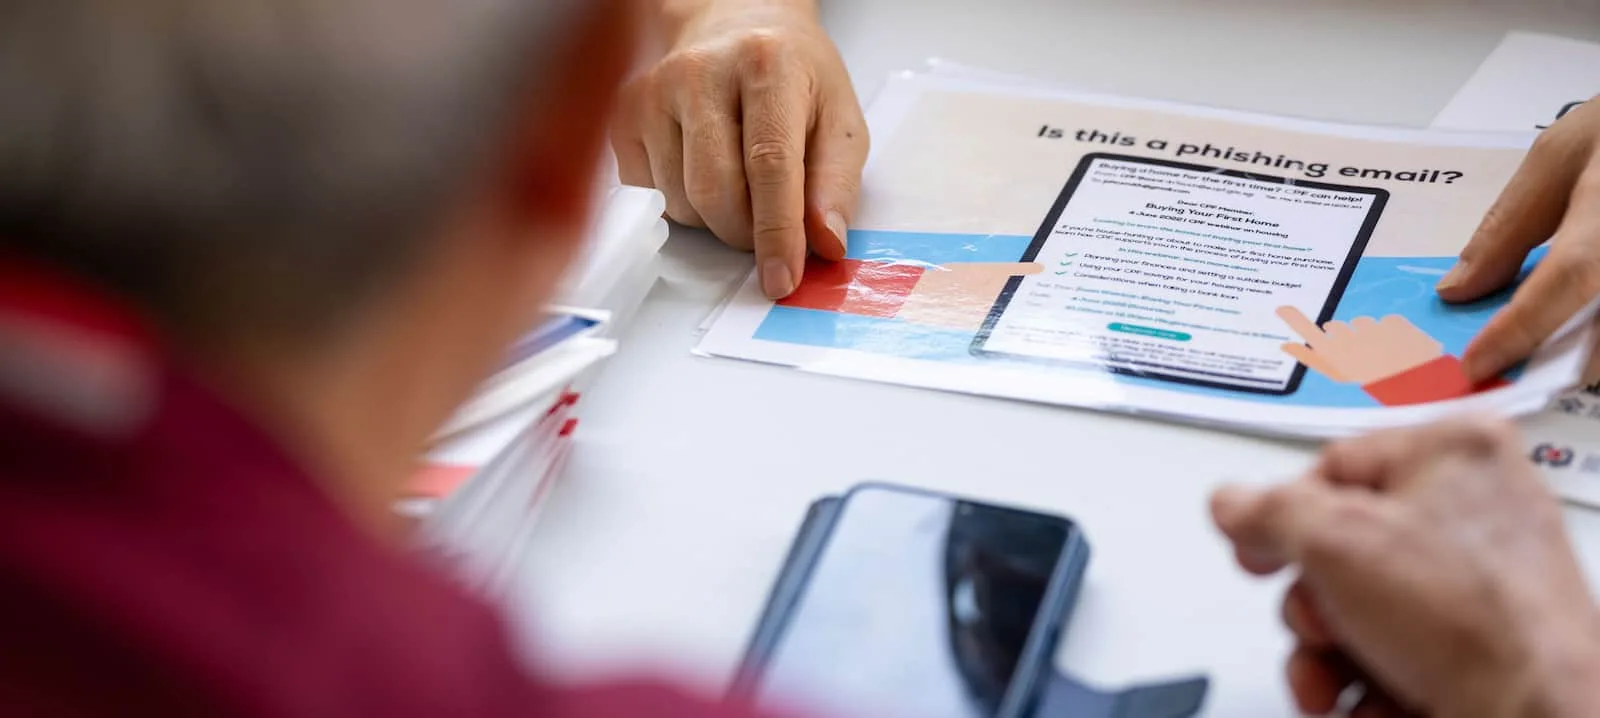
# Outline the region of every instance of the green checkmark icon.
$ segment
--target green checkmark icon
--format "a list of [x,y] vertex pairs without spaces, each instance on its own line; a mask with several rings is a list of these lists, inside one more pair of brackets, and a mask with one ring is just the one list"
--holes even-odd
[[1058,271],[1054,273],[1058,276],[1061,276],[1069,274],[1069,272],[1065,271]]

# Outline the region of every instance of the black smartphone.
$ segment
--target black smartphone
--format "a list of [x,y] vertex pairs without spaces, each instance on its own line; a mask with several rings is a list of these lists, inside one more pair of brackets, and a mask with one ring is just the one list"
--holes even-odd
[[1090,548],[1074,523],[1064,517],[976,502],[915,489],[869,483],[814,506],[777,581],[733,687],[732,698],[770,710],[846,716],[904,716],[920,718],[1021,718],[1030,715],[1043,683],[1052,675],[1054,650],[1078,594]]

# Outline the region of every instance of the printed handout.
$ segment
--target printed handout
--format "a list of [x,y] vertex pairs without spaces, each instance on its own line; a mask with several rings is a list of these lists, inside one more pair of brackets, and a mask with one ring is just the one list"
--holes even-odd
[[877,149],[866,170],[862,204],[844,262],[813,261],[798,292],[774,305],[751,278],[706,332],[698,351],[836,375],[1050,403],[1144,413],[1278,434],[1324,437],[1413,422],[1472,406],[1531,412],[1576,378],[1589,329],[1580,322],[1519,371],[1489,386],[1469,386],[1457,357],[1505,297],[1466,306],[1443,305],[1432,290],[1519,162],[1535,134],[1445,133],[1338,125],[950,77],[904,75],[893,77],[868,113]]
[[[1295,355],[1283,351],[1281,331],[1258,322],[1281,307],[1314,307],[1313,316],[1329,320],[1388,198],[1385,190],[1267,179],[1213,167],[1098,153],[1084,156],[1037,238],[1021,259],[1054,270],[1026,276],[1000,293],[974,343],[974,351],[987,355],[1040,359],[1205,386],[1277,394],[1294,393],[1304,372]],[[1098,318],[1128,318],[1127,309],[1155,312],[1164,320],[1159,328]]]

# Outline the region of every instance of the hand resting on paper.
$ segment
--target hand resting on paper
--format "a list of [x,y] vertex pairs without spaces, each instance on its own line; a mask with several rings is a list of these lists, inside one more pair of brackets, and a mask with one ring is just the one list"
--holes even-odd
[[844,64],[818,21],[815,0],[661,0],[669,50],[660,62],[624,89],[611,135],[623,183],[657,188],[666,195],[668,217],[687,226],[707,227],[729,246],[754,251],[764,292],[773,299],[789,295],[799,283],[808,250],[831,261],[844,257],[847,227],[853,216],[869,142],[865,120]]
[[1311,471],[1299,480],[1270,489],[1222,488],[1213,497],[1212,514],[1247,571],[1265,576],[1292,567],[1300,573],[1283,601],[1282,615],[1297,643],[1287,663],[1288,680],[1299,707],[1308,714],[1328,714],[1352,684],[1366,688],[1361,707],[1351,716],[1600,716],[1600,620],[1563,528],[1560,510],[1525,455],[1524,444],[1513,427],[1495,420],[1461,420],[1383,433],[1331,445]]
[[[1475,301],[1512,283],[1530,251],[1550,239],[1550,251],[1516,291],[1507,307],[1495,316],[1465,352],[1463,359],[1469,376],[1477,382],[1496,375],[1526,358],[1579,310],[1600,294],[1600,102],[1588,102],[1565,115],[1541,135],[1462,253],[1458,264],[1439,282],[1438,295],[1450,302]],[[1600,364],[1593,359],[1584,379],[1595,380]]]

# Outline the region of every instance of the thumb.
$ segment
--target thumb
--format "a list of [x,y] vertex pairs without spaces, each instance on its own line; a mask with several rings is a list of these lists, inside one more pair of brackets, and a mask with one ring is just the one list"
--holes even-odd
[[863,170],[870,148],[868,129],[856,102],[852,96],[843,100],[823,104],[819,111],[819,121],[809,142],[806,184],[808,245],[813,252],[823,258],[836,261],[844,257],[848,247],[848,230],[857,210]]

